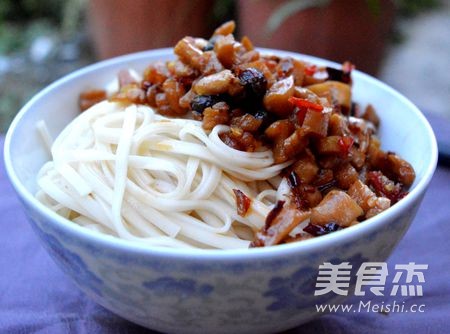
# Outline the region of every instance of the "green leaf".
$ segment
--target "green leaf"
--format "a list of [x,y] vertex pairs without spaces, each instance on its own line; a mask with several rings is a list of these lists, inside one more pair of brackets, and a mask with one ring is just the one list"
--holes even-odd
[[278,8],[269,18],[266,25],[266,31],[270,34],[274,33],[281,25],[285,20],[299,12],[308,9],[312,8],[325,6],[329,4],[331,0],[290,0],[285,3]]

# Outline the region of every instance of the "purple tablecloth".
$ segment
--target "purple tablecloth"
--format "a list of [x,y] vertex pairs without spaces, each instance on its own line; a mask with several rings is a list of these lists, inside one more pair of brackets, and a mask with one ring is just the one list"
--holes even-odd
[[[5,174],[2,156],[0,166],[0,333],[152,333],[147,330],[122,319],[90,301],[54,263],[41,246],[26,219],[16,196]],[[450,186],[450,169],[441,168],[437,170],[423,203],[412,226],[388,261],[389,267],[410,262],[430,265],[425,274],[422,297],[408,297],[408,303],[416,302],[425,305],[424,313],[391,313],[387,315],[375,312],[339,313],[326,315],[287,333],[446,333],[450,331]],[[1,151],[3,155],[3,138],[0,138]]]

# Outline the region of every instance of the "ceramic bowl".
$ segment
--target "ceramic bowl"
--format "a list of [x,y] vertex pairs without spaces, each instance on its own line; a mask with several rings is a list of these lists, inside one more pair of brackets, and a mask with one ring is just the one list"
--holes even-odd
[[[57,81],[32,98],[17,115],[8,131],[5,143],[5,162],[8,174],[34,230],[57,264],[75,281],[79,288],[95,301],[123,318],[157,331],[174,333],[271,333],[294,327],[318,316],[314,304],[337,303],[342,297],[333,293],[314,297],[318,267],[325,262],[337,263],[348,262],[357,270],[362,262],[386,260],[407,230],[416,213],[436,166],[437,148],[434,135],[425,118],[411,102],[393,89],[366,74],[354,71],[354,100],[364,105],[370,102],[374,105],[381,119],[380,135],[383,149],[397,152],[414,166],[417,176],[409,195],[391,208],[366,222],[338,232],[310,240],[267,248],[232,250],[191,250],[153,249],[91,231],[62,218],[45,207],[33,197],[37,189],[36,174],[45,161],[49,159],[42,141],[36,132],[36,122],[44,119],[53,138],[78,114],[77,100],[80,92],[91,87],[102,87],[113,80],[120,69],[131,67],[141,72],[151,61],[173,58],[171,48],[132,54],[98,63],[75,72]],[[317,58],[274,50],[261,51],[298,57],[318,64],[340,66]]]

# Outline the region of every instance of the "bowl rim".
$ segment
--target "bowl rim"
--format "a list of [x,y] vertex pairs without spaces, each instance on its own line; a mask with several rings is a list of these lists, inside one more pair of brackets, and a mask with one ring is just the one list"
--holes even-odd
[[[438,153],[436,138],[428,121],[418,108],[406,97],[391,87],[377,79],[367,74],[357,70],[353,71],[360,77],[374,85],[388,92],[405,104],[424,126],[426,135],[431,146],[430,159],[422,177],[408,195],[394,206],[361,224],[356,225],[338,232],[299,242],[268,247],[223,250],[219,249],[190,249],[182,248],[178,249],[149,246],[92,231],[73,223],[52,211],[37,200],[34,195],[21,183],[12,165],[12,159],[11,144],[14,133],[20,122],[37,101],[44,97],[59,86],[78,77],[86,75],[102,68],[133,61],[139,61],[149,57],[173,55],[173,48],[162,48],[128,54],[94,63],[66,75],[47,86],[35,95],[22,107],[13,120],[6,134],[4,145],[4,159],[6,172],[18,196],[30,207],[37,211],[43,217],[47,218],[45,223],[56,225],[57,229],[64,230],[64,232],[89,243],[134,255],[135,254],[185,259],[212,259],[220,261],[235,260],[247,261],[264,258],[271,258],[313,251],[319,248],[330,247],[359,238],[374,231],[407,210],[409,206],[416,202],[425,191],[436,169]],[[303,54],[281,50],[258,48],[262,52],[300,58],[310,62],[334,66],[341,66],[337,63],[320,58]]]

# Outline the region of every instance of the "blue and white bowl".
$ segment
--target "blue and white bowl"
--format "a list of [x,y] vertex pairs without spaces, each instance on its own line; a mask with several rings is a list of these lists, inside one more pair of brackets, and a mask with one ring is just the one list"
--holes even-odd
[[[319,265],[325,262],[339,263],[348,261],[355,268],[368,261],[385,261],[407,230],[416,213],[436,166],[437,156],[436,140],[429,124],[417,108],[401,94],[377,80],[358,71],[354,71],[354,100],[362,104],[373,103],[381,119],[380,135],[383,149],[397,152],[414,166],[417,176],[409,195],[393,207],[363,223],[332,234],[300,242],[266,248],[231,250],[193,250],[153,249],[88,230],[57,215],[35,199],[37,172],[49,156],[36,130],[36,122],[44,119],[54,138],[78,113],[77,99],[80,92],[89,88],[103,87],[114,79],[120,69],[131,67],[141,72],[151,61],[173,58],[171,48],[133,54],[98,63],[75,72],[57,81],[38,94],[22,108],[14,120],[7,134],[4,155],[7,172],[33,227],[45,247],[57,263],[88,296],[109,310],[133,322],[158,331],[173,333],[270,333],[289,329],[317,317],[315,304],[338,303],[342,297],[332,293],[314,297],[315,286]],[[262,50],[267,52],[298,57],[319,64],[335,66],[339,65],[313,57],[273,50]]]

